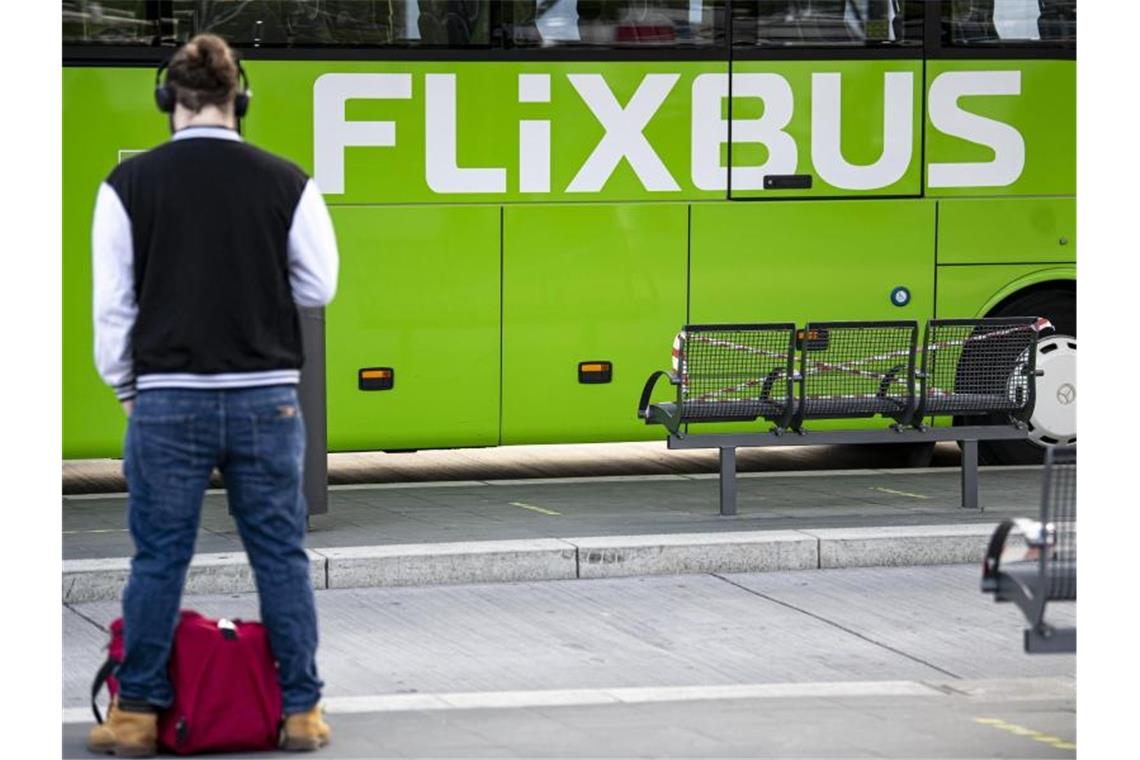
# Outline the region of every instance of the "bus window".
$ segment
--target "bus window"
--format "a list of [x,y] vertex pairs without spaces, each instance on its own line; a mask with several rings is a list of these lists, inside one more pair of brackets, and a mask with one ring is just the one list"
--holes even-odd
[[732,5],[733,45],[739,47],[769,47],[818,46],[822,47],[921,46],[923,39],[923,15],[921,2],[897,0],[734,0]]
[[195,31],[210,31],[220,34],[237,46],[376,46],[487,47],[490,41],[488,3],[475,0],[324,0],[318,4],[301,0],[275,1],[262,0],[258,2],[173,3],[179,5],[212,6],[199,20]]
[[62,35],[64,44],[80,43],[88,44],[139,45],[157,44],[161,36],[156,4],[140,0],[92,2],[88,0],[65,0],[62,4]]
[[419,39],[422,44],[451,47],[487,47],[490,43],[490,3],[477,0],[421,0],[407,3],[411,12],[416,14],[416,25],[419,32]]
[[723,19],[726,0],[521,0],[503,3],[505,38],[514,47],[596,47],[711,46],[723,41]]
[[708,46],[723,42],[727,0],[320,0],[138,0],[122,2],[111,0],[64,0],[63,5],[63,39],[65,44],[174,45],[185,41],[198,32],[211,32],[221,35],[236,47],[409,47],[460,48],[581,46],[586,47]]
[[943,0],[942,11],[943,43],[951,46],[1037,43],[1053,45],[1073,45],[1076,39],[1076,0]]
[[[253,0],[179,0],[120,2],[76,0],[64,3],[64,43],[109,43],[125,45],[178,44],[203,31],[218,34],[236,47],[358,47],[389,46],[469,48],[490,46],[491,3],[484,0]],[[172,30],[168,38],[164,30]]]

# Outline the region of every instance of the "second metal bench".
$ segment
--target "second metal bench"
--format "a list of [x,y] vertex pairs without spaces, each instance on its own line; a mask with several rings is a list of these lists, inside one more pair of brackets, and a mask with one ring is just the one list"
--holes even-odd
[[[1024,647],[1027,652],[1076,652],[1076,628],[1054,627],[1044,620],[1047,603],[1055,601],[1075,601],[1077,592],[1076,501],[1076,456],[1073,447],[1051,449],[1047,452],[1042,493],[1040,520],[1008,519],[999,524],[992,537],[983,564],[982,590],[995,596],[997,602],[1015,602],[1030,623],[1024,634]],[[1029,551],[1025,559],[1003,563],[1001,558],[1014,531],[1023,535]]]

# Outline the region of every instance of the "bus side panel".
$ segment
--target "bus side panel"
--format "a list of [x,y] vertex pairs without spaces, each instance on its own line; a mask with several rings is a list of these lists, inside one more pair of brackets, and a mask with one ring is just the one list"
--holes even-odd
[[937,310],[939,318],[965,318],[985,316],[999,302],[1025,288],[1051,281],[1076,281],[1076,267],[1072,264],[1045,265],[951,265],[937,267]]
[[[636,402],[645,379],[653,370],[669,368],[672,340],[685,318],[687,206],[679,204],[574,205],[570,206],[516,206],[504,208],[503,408],[502,437],[503,444],[659,439],[662,430],[645,426],[635,415]],[[579,362],[612,362],[612,383],[580,384]]]
[[[952,60],[927,61],[927,112],[925,129],[926,189],[927,196],[1032,195],[1073,195],[1076,191],[1076,62],[1071,60],[962,61]],[[932,115],[956,130],[963,129],[997,145],[998,151],[986,144],[947,133],[935,125]],[[977,89],[1006,88],[1011,94],[969,94]]]
[[[740,125],[731,148],[731,197],[741,198],[877,196],[917,196],[921,194],[921,146],[922,62],[909,60],[861,61],[735,61],[732,68],[733,83],[732,120]],[[771,97],[782,91],[791,95],[791,109],[786,125],[761,122],[777,105],[748,93],[749,78],[758,83],[756,75],[766,78]],[[813,125],[813,106],[828,103],[830,78],[837,78],[839,97],[837,139]],[[748,170],[764,166],[764,174],[793,174],[810,176],[811,187],[794,189],[773,189],[765,187],[757,171]],[[760,124],[776,129],[761,141],[750,140],[745,134]]]
[[939,202],[938,235],[938,264],[1074,262],[1076,257],[1076,203],[1074,198],[1015,198],[1011,199],[946,200]]
[[[741,322],[794,322],[800,326],[809,321],[889,319],[925,321],[933,314],[934,204],[926,201],[885,200],[869,203],[860,201],[702,204],[693,206],[690,287],[690,323]],[[864,421],[811,422],[809,428],[885,426],[883,419]],[[741,425],[702,426],[702,430],[723,432],[767,429],[767,424],[762,421]],[[901,307],[892,301],[892,293],[899,285],[909,290],[910,301]]]
[[[933,313],[934,203],[918,200],[884,200],[871,203],[861,201],[753,203],[716,203],[693,205],[690,322],[742,322],[877,319],[927,319]],[[911,300],[902,307],[892,302],[892,291],[901,285],[909,290]]]
[[[332,212],[341,259],[338,293],[327,311],[327,370],[329,443],[331,451],[496,445],[498,441],[499,401],[499,257],[500,223],[498,206],[458,206],[454,207],[333,207]],[[365,368],[392,368],[394,381],[391,390],[359,390],[358,373]]]
[[[98,68],[65,68],[62,73],[63,98],[62,131],[62,426],[63,458],[121,457],[126,418],[112,391],[99,379],[94,362],[92,310],[91,223],[98,187],[120,160],[160,143],[168,137],[165,118],[154,109],[153,70]],[[54,256],[51,251],[24,251],[21,255]]]

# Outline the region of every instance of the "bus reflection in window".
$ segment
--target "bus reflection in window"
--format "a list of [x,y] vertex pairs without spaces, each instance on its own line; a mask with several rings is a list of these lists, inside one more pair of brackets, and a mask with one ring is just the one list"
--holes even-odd
[[943,0],[942,7],[943,30],[943,43],[953,46],[999,44],[1005,42],[1017,43],[1074,44],[1076,36],[1076,0]]
[[922,44],[922,3],[898,0],[734,0],[732,5],[734,46],[859,46],[889,44],[918,45]]
[[718,31],[723,25],[724,0],[527,0],[515,3],[511,40],[517,46],[557,46],[622,47],[712,45],[724,38]]

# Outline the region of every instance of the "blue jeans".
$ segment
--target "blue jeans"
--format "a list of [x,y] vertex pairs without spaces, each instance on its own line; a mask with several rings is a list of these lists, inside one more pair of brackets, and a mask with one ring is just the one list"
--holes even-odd
[[128,425],[123,463],[129,488],[128,523],[136,550],[123,596],[125,656],[116,673],[124,700],[145,701],[164,709],[174,700],[167,666],[188,567],[193,555],[203,498],[214,466],[223,474],[231,510],[255,576],[262,616],[278,666],[285,714],[307,711],[319,702],[322,683],[318,678],[315,660],[318,635],[309,559],[305,552],[306,510],[302,489],[304,430],[297,393],[293,386],[218,390],[166,389],[139,392]]

